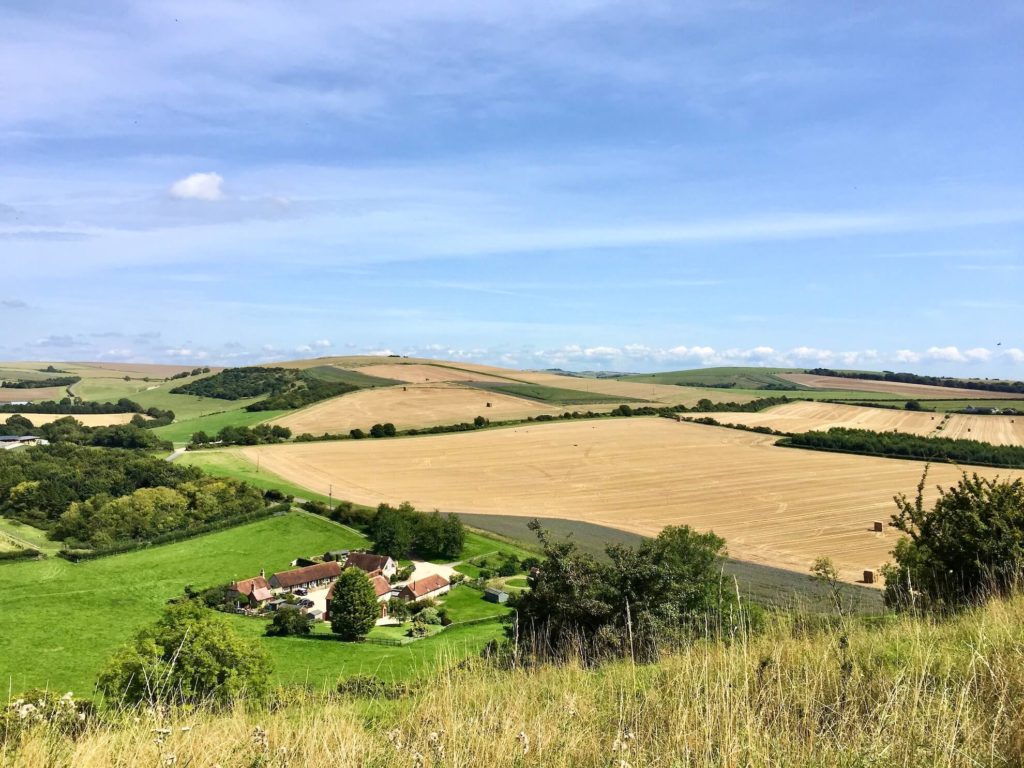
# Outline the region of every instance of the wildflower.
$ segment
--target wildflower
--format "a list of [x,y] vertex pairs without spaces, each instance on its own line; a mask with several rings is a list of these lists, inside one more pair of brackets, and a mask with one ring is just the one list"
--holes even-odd
[[165,754],[161,756],[161,764],[165,766],[172,766],[177,763],[177,759],[176,755],[172,754]]
[[403,744],[400,730],[396,728],[388,732],[387,737],[390,742],[396,751],[401,751]]
[[444,745],[441,741],[441,735],[437,732],[430,732],[428,735],[428,742],[438,758],[439,759],[443,759],[445,754],[445,749]]
[[266,731],[261,726],[256,726],[251,735],[251,739],[254,745],[258,748],[264,750],[269,749],[269,739]]
[[413,755],[413,768],[424,768],[425,764],[425,759],[423,755],[416,751]]
[[520,731],[517,735],[516,738],[522,746],[522,752],[524,756],[529,752],[530,744],[529,738],[524,731]]
[[180,728],[181,732],[188,732],[192,730],[192,726],[183,726]]

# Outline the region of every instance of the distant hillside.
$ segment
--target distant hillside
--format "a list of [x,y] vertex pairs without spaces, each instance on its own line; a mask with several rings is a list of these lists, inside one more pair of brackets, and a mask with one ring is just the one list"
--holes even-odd
[[780,378],[774,374],[780,373],[799,372],[803,369],[744,367],[713,367],[707,368],[646,374],[636,374],[617,376],[621,381],[640,383],[650,383],[697,387],[784,390],[800,390],[806,388]]

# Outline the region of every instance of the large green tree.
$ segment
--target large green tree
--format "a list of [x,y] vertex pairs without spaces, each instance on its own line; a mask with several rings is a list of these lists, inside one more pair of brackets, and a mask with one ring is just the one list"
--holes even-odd
[[914,606],[935,609],[954,608],[982,600],[994,594],[1006,594],[1018,583],[1024,569],[1024,480],[1019,478],[1013,481],[963,475],[956,486],[947,489],[939,488],[939,496],[931,510],[924,505],[925,472],[913,501],[902,495],[896,497],[897,511],[890,524],[909,536],[898,542],[893,552],[897,564],[885,567],[886,599],[890,606],[901,608]]
[[606,549],[607,562],[578,551],[572,542],[552,542],[536,520],[530,523],[541,541],[545,556],[531,590],[517,600],[517,619],[508,633],[526,652],[558,658],[571,656],[589,659],[628,654],[640,660],[656,658],[660,644],[694,628],[720,627],[734,624],[737,606],[731,590],[719,590],[719,565],[725,553],[724,540],[712,533],[698,533],[686,526],[667,527],[657,538],[643,541],[638,547],[611,546]]
[[226,704],[242,696],[248,698],[260,696],[268,690],[271,665],[268,656],[260,646],[238,636],[224,617],[193,600],[168,606],[160,620],[138,632],[134,639],[118,651],[100,676],[99,687],[111,700],[135,703],[203,703]]
[[329,611],[332,630],[341,640],[352,641],[362,639],[373,627],[380,611],[375,591],[365,572],[357,568],[348,568],[343,571],[334,586],[329,605]]

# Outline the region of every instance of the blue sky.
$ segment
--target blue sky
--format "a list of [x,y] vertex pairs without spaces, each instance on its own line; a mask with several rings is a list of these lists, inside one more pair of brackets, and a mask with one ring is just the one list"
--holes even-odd
[[321,354],[392,351],[521,366],[642,371],[726,364],[862,367],[1024,378],[1024,9],[1019,3],[551,2],[161,2],[7,0],[0,16],[0,358],[246,363]]

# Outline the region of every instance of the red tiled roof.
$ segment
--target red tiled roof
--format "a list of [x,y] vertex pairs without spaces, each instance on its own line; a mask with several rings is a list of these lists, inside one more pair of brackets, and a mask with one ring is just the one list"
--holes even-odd
[[341,565],[336,561],[330,561],[274,574],[272,578],[279,587],[288,588],[339,576],[341,571]]
[[382,575],[377,575],[370,578],[378,598],[379,598],[391,592],[391,585],[388,579]]
[[390,558],[384,555],[362,552],[350,552],[345,562],[345,567],[356,567],[368,573],[382,570],[386,565]]
[[422,597],[436,591],[449,585],[449,581],[438,574],[433,574],[422,579],[411,581],[402,589],[401,593],[410,595],[415,598]]
[[[257,590],[269,590],[269,585],[265,577],[261,576],[239,581],[232,584],[230,587],[240,594],[247,595],[253,594]],[[265,599],[258,596],[257,599]]]

